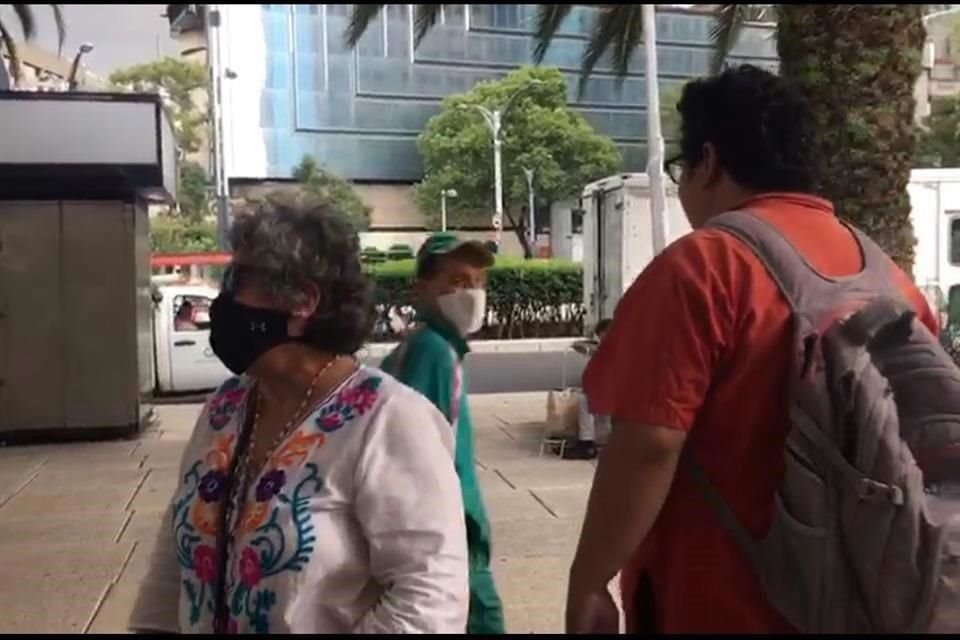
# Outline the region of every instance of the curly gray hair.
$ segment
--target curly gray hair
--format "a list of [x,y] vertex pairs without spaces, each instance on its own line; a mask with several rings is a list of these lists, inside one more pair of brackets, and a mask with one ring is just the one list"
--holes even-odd
[[314,286],[320,291],[320,303],[307,328],[306,341],[319,349],[336,354],[352,354],[362,347],[372,331],[374,320],[373,287],[361,268],[359,236],[347,218],[327,204],[311,198],[268,198],[236,218],[230,233],[234,253],[242,258],[244,264],[255,267],[257,283],[278,299],[293,306],[302,300],[307,290]]

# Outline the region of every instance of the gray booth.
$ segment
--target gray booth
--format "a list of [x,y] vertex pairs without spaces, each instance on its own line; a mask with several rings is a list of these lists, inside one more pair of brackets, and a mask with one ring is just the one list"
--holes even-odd
[[173,197],[176,190],[177,161],[172,129],[156,95],[0,92],[0,444],[57,440],[126,437],[136,434],[144,424],[154,379],[148,203]]

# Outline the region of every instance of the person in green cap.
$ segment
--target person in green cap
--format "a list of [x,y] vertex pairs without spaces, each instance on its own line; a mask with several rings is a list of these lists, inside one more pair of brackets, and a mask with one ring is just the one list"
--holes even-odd
[[486,271],[494,263],[494,256],[487,247],[477,241],[463,241],[454,234],[444,232],[429,236],[417,254],[415,290],[419,324],[382,363],[381,368],[432,401],[447,418],[456,432],[455,466],[460,482],[465,511],[470,570],[470,601],[467,634],[505,634],[502,606],[490,568],[490,529],[476,476],[473,446],[473,432],[462,365],[463,358],[470,351],[466,339],[482,327],[486,303]]

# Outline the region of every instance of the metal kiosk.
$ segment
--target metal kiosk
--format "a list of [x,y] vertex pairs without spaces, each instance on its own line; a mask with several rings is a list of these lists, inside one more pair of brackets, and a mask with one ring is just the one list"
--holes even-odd
[[0,444],[125,437],[136,434],[145,422],[149,408],[145,402],[154,381],[148,202],[168,199],[176,193],[177,160],[173,132],[157,95],[0,92]]

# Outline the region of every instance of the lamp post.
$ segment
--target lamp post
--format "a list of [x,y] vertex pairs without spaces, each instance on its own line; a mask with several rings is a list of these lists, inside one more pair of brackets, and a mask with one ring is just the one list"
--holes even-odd
[[472,107],[479,111],[491,132],[494,148],[495,211],[492,222],[495,233],[495,243],[500,246],[503,221],[503,188],[502,165],[502,121],[504,116],[518,97],[523,93],[534,86],[541,85],[543,81],[533,80],[517,90],[510,96],[502,107],[491,110],[481,105],[462,105],[463,108]]
[[76,90],[78,85],[77,76],[79,70],[81,59],[84,55],[93,51],[94,47],[92,43],[87,42],[80,45],[76,54],[72,62],[68,77],[68,91],[72,92]]
[[526,178],[528,189],[528,219],[527,223],[528,227],[527,235],[530,248],[532,254],[536,241],[535,216],[535,201],[534,182],[535,169],[529,168],[522,168]]
[[454,189],[446,189],[441,192],[441,231],[447,231],[447,198],[455,198],[458,196],[458,192]]
[[666,247],[667,231],[666,206],[666,195],[663,171],[664,142],[661,129],[657,55],[656,46],[656,27],[655,4],[641,4],[646,64],[645,71],[648,127],[647,138],[648,155],[647,172],[649,183],[651,203],[651,228],[654,252],[658,253]]

